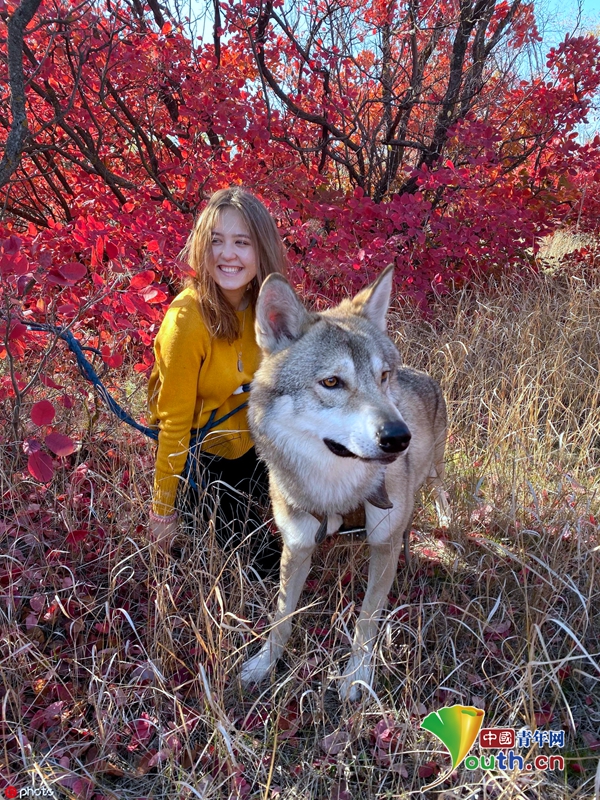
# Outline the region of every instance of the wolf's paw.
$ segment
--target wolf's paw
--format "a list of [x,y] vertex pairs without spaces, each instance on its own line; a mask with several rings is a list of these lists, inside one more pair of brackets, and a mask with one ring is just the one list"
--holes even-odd
[[361,698],[363,687],[363,683],[370,687],[372,680],[372,671],[370,667],[370,661],[365,654],[351,655],[339,687],[339,692],[342,699],[352,702],[357,702]]
[[447,510],[442,510],[438,511],[438,517],[439,527],[444,528],[449,528],[452,522],[452,518],[450,510],[446,509]]
[[240,679],[243,685],[255,684],[259,683],[268,676],[275,663],[271,656],[270,648],[267,643],[258,653],[243,664],[240,674]]
[[442,528],[449,528],[452,521],[452,513],[447,494],[442,488],[436,492],[435,503],[439,526]]

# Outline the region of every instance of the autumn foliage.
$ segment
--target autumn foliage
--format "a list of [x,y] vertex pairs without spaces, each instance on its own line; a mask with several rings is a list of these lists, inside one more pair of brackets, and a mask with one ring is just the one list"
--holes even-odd
[[[589,796],[600,752],[596,655],[599,651],[598,524],[600,421],[598,248],[585,248],[600,220],[600,141],[581,134],[600,84],[600,49],[597,36],[574,34],[546,54],[542,49],[534,5],[516,0],[211,0],[205,19],[186,20],[177,9],[205,13],[200,4],[150,0],[0,0],[0,739],[0,794],[9,797],[50,785],[53,795],[84,799],[185,797],[226,798],[309,797],[318,800],[416,796],[447,764],[437,744],[423,736],[419,721],[429,712],[458,701],[485,708],[489,725],[565,729],[567,772],[453,772],[446,785],[452,796],[542,797],[547,800]],[[405,363],[434,374],[443,385],[451,414],[446,481],[454,518],[450,531],[436,529],[428,497],[417,506],[410,538],[411,565],[401,563],[377,648],[378,678],[359,707],[337,704],[337,677],[366,582],[365,545],[340,537],[321,546],[302,601],[307,619],[274,682],[243,693],[237,683],[240,665],[269,626],[273,583],[254,580],[243,546],[234,552],[217,547],[212,526],[181,524],[180,550],[157,560],[147,542],[148,500],[154,463],[150,443],[107,412],[59,334],[72,333],[112,393],[140,419],[155,333],[187,270],[177,259],[197,212],[213,190],[241,183],[260,195],[276,217],[288,250],[292,280],[317,306],[354,291],[394,262],[399,307],[390,317]],[[535,268],[539,238],[559,227],[576,228],[582,248],[563,260],[557,277]]]
[[[205,39],[192,35],[192,25],[166,6],[123,1],[73,4],[44,0],[24,31],[22,64],[25,90],[26,132],[15,168],[3,173],[0,258],[2,321],[0,331],[0,355],[7,367],[0,381],[0,394],[17,435],[19,414],[34,389],[58,370],[56,339],[27,329],[27,321],[69,327],[111,367],[118,367],[127,354],[140,372],[149,367],[151,344],[167,303],[179,286],[186,268],[176,261],[198,208],[215,189],[239,182],[261,195],[277,218],[289,251],[292,279],[318,302],[356,289],[388,263],[395,263],[399,295],[426,308],[430,297],[473,278],[529,268],[539,237],[561,223],[577,221],[581,228],[595,226],[600,164],[600,139],[583,143],[576,135],[600,83],[600,45],[593,35],[570,37],[549,53],[540,74],[526,75],[518,58],[540,42],[532,3],[442,1],[423,9],[417,3],[341,0],[335,3],[227,2],[214,4]],[[42,435],[27,445],[38,478],[48,479],[50,456],[39,451]],[[0,65],[3,107],[8,110],[15,69],[9,54]],[[0,8],[10,43],[12,22],[21,6],[1,1]],[[6,111],[0,118],[0,135],[8,151],[12,120]],[[47,437],[44,445],[56,456],[65,449]]]

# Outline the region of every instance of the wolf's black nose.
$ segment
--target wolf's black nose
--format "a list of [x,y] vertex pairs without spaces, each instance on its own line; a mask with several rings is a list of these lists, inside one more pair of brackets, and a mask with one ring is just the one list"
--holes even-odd
[[385,422],[378,431],[379,447],[386,453],[399,453],[405,450],[409,445],[411,438],[411,434],[404,422],[399,421]]

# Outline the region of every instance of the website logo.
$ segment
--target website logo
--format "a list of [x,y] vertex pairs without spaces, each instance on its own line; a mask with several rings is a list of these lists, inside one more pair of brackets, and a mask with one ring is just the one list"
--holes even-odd
[[468,754],[476,740],[482,725],[484,716],[484,710],[470,706],[454,705],[429,714],[422,721],[421,728],[427,730],[435,735],[447,749],[452,759],[451,769],[432,783],[422,788],[422,792],[428,790],[438,785],[447,779],[452,772],[461,764]]
[[[422,787],[421,791],[427,791],[445,781],[463,761],[466,769],[472,771],[477,769],[511,771],[517,768],[523,772],[565,770],[565,758],[561,754],[537,752],[531,748],[565,748],[565,730],[538,730],[506,728],[481,728],[485,711],[469,706],[454,705],[429,714],[421,723],[421,728],[433,733],[446,747],[452,759],[451,769],[432,783]],[[479,748],[484,752],[479,756],[469,753],[479,735]],[[525,756],[515,752],[516,748],[528,751]],[[490,750],[500,751],[494,754]]]

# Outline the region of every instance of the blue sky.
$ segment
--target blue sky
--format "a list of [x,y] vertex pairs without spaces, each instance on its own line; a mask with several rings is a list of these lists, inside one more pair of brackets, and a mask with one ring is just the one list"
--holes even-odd
[[535,5],[536,15],[543,30],[544,38],[551,45],[564,38],[565,33],[572,32],[578,18],[579,8],[581,8],[581,19],[580,30],[586,31],[593,30],[600,33],[600,0],[550,0],[536,0]]
[[[536,17],[543,37],[543,48],[546,52],[552,46],[557,44],[564,39],[565,33],[574,31],[581,8],[581,20],[577,33],[592,31],[600,35],[600,0],[545,0],[535,0]],[[579,133],[582,138],[588,139],[600,131],[600,98],[597,98],[594,109],[589,113],[587,125],[580,126]]]

